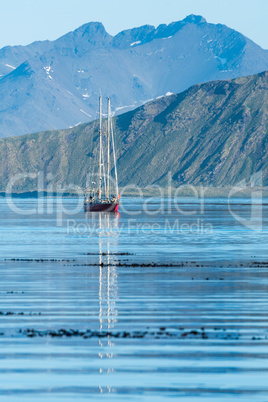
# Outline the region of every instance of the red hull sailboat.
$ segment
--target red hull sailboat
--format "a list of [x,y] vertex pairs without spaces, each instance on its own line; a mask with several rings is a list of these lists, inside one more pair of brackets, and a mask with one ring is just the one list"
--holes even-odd
[[112,203],[105,202],[101,204],[100,203],[92,204],[86,204],[84,208],[85,212],[118,212],[119,204],[120,203],[116,203],[112,202]]
[[[118,182],[116,160],[114,136],[113,126],[112,124],[110,106],[110,100],[108,97],[107,127],[107,131],[105,134],[102,129],[102,99],[100,95],[99,102],[99,137],[98,168],[98,172],[94,176],[94,180],[89,187],[85,191],[84,208],[85,212],[118,212],[120,196],[118,192]],[[111,164],[110,157],[111,147],[112,149],[113,160]],[[111,167],[113,167],[114,179],[111,174]],[[111,195],[112,186],[110,185],[113,184],[114,195]]]

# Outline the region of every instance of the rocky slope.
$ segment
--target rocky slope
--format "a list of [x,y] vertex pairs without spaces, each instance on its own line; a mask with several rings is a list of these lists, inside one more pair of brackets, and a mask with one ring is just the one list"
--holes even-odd
[[[182,93],[161,98],[114,118],[118,156],[118,172],[121,186],[132,184],[144,187],[151,185],[167,186],[170,171],[173,186],[177,187],[183,184],[189,184],[209,186],[228,186],[236,184],[245,179],[249,183],[252,174],[263,171],[263,185],[268,186],[268,160],[267,156],[268,138],[268,71],[257,75],[231,80],[217,81],[196,85]],[[74,185],[85,186],[91,164],[96,162],[98,139],[98,122],[94,121],[71,129],[50,131],[0,140],[0,191],[5,191],[7,184],[14,175],[18,174],[43,172],[45,180],[43,187],[52,186],[54,190],[59,186]],[[14,190],[20,191],[37,189],[37,179],[22,178],[14,185]]]

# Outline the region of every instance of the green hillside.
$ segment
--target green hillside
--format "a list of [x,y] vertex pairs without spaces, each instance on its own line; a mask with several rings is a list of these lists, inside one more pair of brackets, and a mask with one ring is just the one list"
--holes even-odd
[[[171,172],[172,186],[177,187],[185,183],[189,184],[222,187],[233,185],[244,179],[248,181],[253,173],[263,171],[263,185],[268,186],[267,164],[268,128],[268,71],[257,75],[226,81],[216,81],[194,86],[181,94],[160,98],[137,109],[114,118],[117,150],[119,179],[120,185],[134,184],[143,187],[154,184],[167,187],[168,172]],[[50,131],[10,138],[0,140],[0,191],[5,191],[8,182],[15,174],[44,172],[45,181],[44,188],[49,184],[54,188],[71,184],[84,186],[92,163],[95,159],[98,137],[98,122],[93,122],[70,129]],[[17,182],[13,189],[19,192],[37,189],[37,180],[26,178]]]

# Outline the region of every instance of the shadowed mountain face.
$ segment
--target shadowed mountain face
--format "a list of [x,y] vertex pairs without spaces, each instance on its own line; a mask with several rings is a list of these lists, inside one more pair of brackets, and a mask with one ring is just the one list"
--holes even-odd
[[99,94],[110,96],[116,114],[133,109],[146,102],[168,93],[178,93],[195,84],[217,79],[226,79],[255,74],[268,69],[268,51],[262,49],[241,34],[223,25],[208,24],[203,17],[192,15],[181,21],[155,28],[148,25],[121,32],[114,37],[108,34],[101,23],[88,23],[55,41],[36,42],[28,46],[7,47],[0,50],[0,93],[1,97],[0,120],[0,137],[13,136],[48,129],[65,128],[95,119]]
[[[182,93],[161,98],[114,118],[116,134],[119,180],[121,186],[132,184],[143,187],[154,185],[167,186],[170,171],[173,186],[177,187],[183,184],[189,184],[211,186],[227,186],[236,184],[245,179],[248,184],[252,175],[262,171],[263,177],[262,185],[268,186],[268,161],[267,157],[268,131],[268,72],[233,80],[219,81],[196,85]],[[98,120],[67,130],[51,131],[0,140],[0,191],[4,191],[10,179],[15,175],[21,173],[33,173],[44,172],[44,189],[50,184],[55,189],[57,185],[64,186],[71,184],[85,186],[92,167],[97,162],[98,134]],[[20,191],[37,189],[37,179],[25,178],[16,182],[13,190]]]

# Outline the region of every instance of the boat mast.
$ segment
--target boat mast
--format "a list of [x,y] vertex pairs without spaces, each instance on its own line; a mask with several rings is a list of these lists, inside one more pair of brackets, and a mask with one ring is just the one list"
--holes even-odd
[[110,99],[108,96],[108,103],[107,107],[108,111],[107,110],[108,115],[107,122],[107,185],[106,194],[106,198],[109,199],[110,187]]
[[98,191],[99,199],[101,199],[101,176],[102,158],[102,98],[100,94],[99,101],[99,134],[100,140],[99,159],[99,184]]
[[111,121],[111,135],[112,139],[113,155],[114,163],[115,179],[116,195],[117,198],[118,196],[119,191],[118,187],[118,183],[117,168],[116,160],[115,147],[114,134],[113,129],[113,125]]

